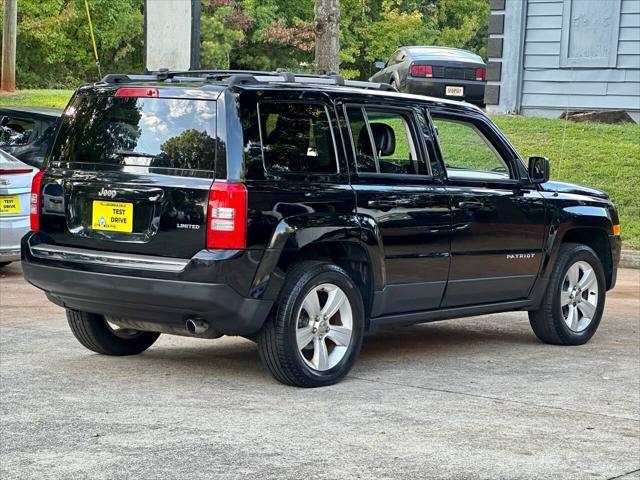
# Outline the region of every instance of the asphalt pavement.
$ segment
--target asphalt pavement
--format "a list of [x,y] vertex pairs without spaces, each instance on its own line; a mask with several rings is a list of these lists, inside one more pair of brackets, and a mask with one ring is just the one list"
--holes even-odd
[[129,357],[104,357],[84,349],[69,332],[63,310],[47,301],[42,293],[23,281],[19,263],[0,270],[0,473],[2,479],[404,479],[640,479],[640,270],[620,270],[617,288],[608,294],[604,317],[598,332],[589,344],[579,347],[545,346],[534,337],[525,313],[506,313],[400,328],[379,330],[367,336],[358,362],[346,380],[332,387],[308,390],[283,386],[272,379],[260,363],[255,344],[242,338],[203,340],[164,335],[145,354]]

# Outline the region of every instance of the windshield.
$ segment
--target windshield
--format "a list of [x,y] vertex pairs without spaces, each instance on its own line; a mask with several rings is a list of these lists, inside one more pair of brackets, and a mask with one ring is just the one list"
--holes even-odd
[[63,115],[61,128],[51,155],[53,161],[99,164],[127,165],[160,168],[203,170],[213,170],[215,158],[216,101],[181,99],[90,96],[82,95],[75,98]]

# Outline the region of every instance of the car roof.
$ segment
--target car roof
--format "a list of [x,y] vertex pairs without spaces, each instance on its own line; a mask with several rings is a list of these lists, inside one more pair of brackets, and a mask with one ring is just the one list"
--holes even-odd
[[478,55],[472,52],[466,50],[449,47],[431,46],[408,46],[402,48],[406,49],[413,58],[441,58],[443,57],[447,59],[458,60],[463,60],[484,63],[483,59]]
[[16,106],[11,106],[7,107],[0,107],[0,115],[18,116],[24,118],[40,118],[47,117],[45,118],[55,119],[61,116],[63,112],[63,109],[46,107]]

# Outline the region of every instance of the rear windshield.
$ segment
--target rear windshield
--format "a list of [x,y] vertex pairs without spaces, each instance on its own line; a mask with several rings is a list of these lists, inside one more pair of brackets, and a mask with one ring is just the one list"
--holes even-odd
[[57,139],[50,158],[54,161],[120,165],[161,168],[201,170],[214,170],[216,139],[216,102],[205,100],[92,96],[80,95],[72,103],[65,112]]

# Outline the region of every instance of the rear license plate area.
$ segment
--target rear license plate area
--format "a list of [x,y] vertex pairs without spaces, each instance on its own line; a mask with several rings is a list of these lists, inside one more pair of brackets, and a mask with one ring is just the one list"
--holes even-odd
[[445,94],[448,96],[455,96],[460,97],[464,96],[464,87],[458,86],[446,86],[446,89]]
[[4,195],[0,197],[0,214],[19,214],[21,211],[19,196],[15,195]]
[[104,231],[129,233],[133,233],[133,203],[108,201],[94,200],[92,204],[92,229]]

